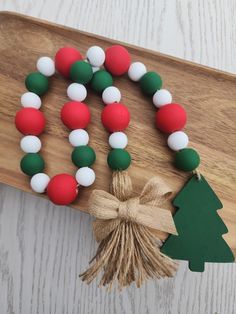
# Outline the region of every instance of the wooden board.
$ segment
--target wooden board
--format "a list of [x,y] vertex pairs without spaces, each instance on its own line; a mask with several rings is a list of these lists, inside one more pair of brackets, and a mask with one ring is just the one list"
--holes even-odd
[[[144,62],[150,70],[157,71],[163,77],[165,87],[172,91],[174,97],[174,101],[183,104],[188,114],[188,123],[186,131],[190,137],[191,145],[199,151],[202,160],[200,170],[208,180],[224,203],[224,209],[219,212],[229,229],[229,233],[225,237],[232,249],[236,250],[236,214],[234,210],[236,198],[235,191],[236,173],[235,122],[236,76],[211,69],[154,52],[132,46],[126,45],[130,52],[133,60]],[[2,11],[0,15],[0,101],[0,181],[7,184],[31,193],[29,186],[29,179],[19,170],[19,162],[23,155],[19,147],[20,134],[16,130],[14,124],[14,117],[16,112],[20,107],[20,95],[25,92],[24,78],[30,72],[35,70],[35,63],[39,56],[46,55],[53,57],[58,49],[65,45],[71,45],[76,47],[84,54],[89,46],[97,44],[105,48],[111,45],[114,41],[35,19]],[[135,193],[139,192],[147,179],[154,175],[162,175],[177,192],[189,175],[178,171],[172,166],[173,154],[166,146],[166,137],[155,129],[154,122],[155,109],[150,100],[142,95],[138,86],[125,78],[115,79],[115,85],[121,89],[123,102],[129,107],[133,119],[127,132],[129,139],[129,150],[133,159],[130,173],[134,183]],[[45,134],[41,136],[43,144],[42,154],[47,163],[46,172],[51,176],[61,172],[67,172],[73,174],[76,170],[70,161],[71,147],[67,141],[68,131],[61,123],[59,115],[63,103],[67,101],[66,92],[67,82],[58,75],[51,80],[50,92],[43,98],[43,109],[48,121]],[[100,122],[100,116],[103,105],[99,96],[90,91],[86,101],[90,106],[92,114],[92,122],[88,129],[91,139],[91,145],[95,149],[97,156],[95,168],[97,179],[93,188],[100,188],[108,190],[111,174],[106,164],[106,157],[109,150],[107,143],[108,134],[103,128]],[[73,206],[86,211],[88,199],[91,189],[81,189],[80,196]]]

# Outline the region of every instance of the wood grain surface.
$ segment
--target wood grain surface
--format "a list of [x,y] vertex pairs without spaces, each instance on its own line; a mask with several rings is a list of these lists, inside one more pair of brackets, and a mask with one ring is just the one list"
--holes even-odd
[[[206,271],[202,274],[191,273],[187,270],[186,263],[182,262],[176,278],[168,280],[150,282],[137,291],[134,286],[119,294],[114,292],[108,296],[104,290],[97,289],[96,282],[89,287],[82,285],[77,276],[85,267],[95,248],[90,225],[90,218],[82,213],[65,207],[54,206],[46,200],[22,193],[14,189],[1,186],[0,229],[0,273],[1,291],[0,298],[1,312],[6,313],[206,313],[234,313],[236,286],[235,278],[236,270],[235,265],[217,265],[207,264]],[[233,72],[236,68],[235,57],[235,5],[234,1],[215,0],[210,3],[201,1],[108,1],[89,1],[85,2],[72,0],[53,2],[49,0],[29,1],[8,1],[1,1],[0,8],[11,9],[78,28],[143,46]],[[212,151],[213,156],[229,144],[228,140],[225,145]],[[197,144],[197,132],[191,132],[191,139]],[[223,123],[217,134],[227,131]],[[228,159],[226,155],[221,165],[225,169]],[[217,144],[217,137],[210,138],[213,146]],[[221,111],[227,116],[222,100]],[[209,180],[215,188],[215,177]],[[214,108],[205,108],[211,115]],[[231,222],[223,217],[229,228]],[[190,132],[191,118],[186,131]],[[163,139],[161,153],[165,151]],[[166,174],[167,180],[173,179]],[[225,194],[217,188],[218,193]],[[170,155],[167,150],[166,159]],[[210,130],[216,130],[217,125]],[[184,180],[182,175],[178,180]],[[234,131],[232,122],[232,135]],[[234,147],[234,141],[230,144]]]

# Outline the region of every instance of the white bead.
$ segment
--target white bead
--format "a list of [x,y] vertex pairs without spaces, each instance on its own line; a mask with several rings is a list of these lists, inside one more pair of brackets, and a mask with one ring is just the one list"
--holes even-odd
[[105,53],[104,51],[101,47],[97,46],[91,46],[87,51],[86,56],[89,62],[92,66],[98,67],[102,66],[105,60]]
[[93,184],[95,180],[95,173],[91,168],[87,167],[83,167],[79,169],[78,169],[76,173],[76,179],[79,185],[86,187],[87,187]]
[[178,131],[169,135],[167,142],[168,145],[172,150],[177,151],[183,149],[187,147],[189,141],[188,137],[186,133],[182,131]]
[[122,132],[113,132],[109,137],[109,145],[113,148],[119,148],[123,149],[127,146],[128,142],[128,139],[126,134]]
[[172,96],[170,92],[168,90],[164,89],[159,89],[153,96],[153,102],[156,107],[159,108],[167,104],[170,104],[172,101]]
[[87,96],[87,91],[84,85],[77,83],[73,83],[69,85],[67,89],[67,94],[70,99],[76,101],[83,101]]
[[143,75],[147,72],[146,66],[143,63],[139,62],[135,62],[131,64],[129,68],[128,73],[129,78],[133,81],[139,81]]
[[25,92],[21,97],[21,103],[23,107],[29,107],[33,108],[38,109],[41,107],[41,101],[40,97],[36,94],[32,92]]
[[55,67],[54,60],[48,57],[44,56],[45,57],[40,57],[37,62],[37,70],[42,74],[49,77],[50,76],[52,76],[55,72]]
[[37,193],[44,193],[50,180],[50,177],[47,175],[43,173],[37,173],[31,178],[30,185],[33,191]]
[[71,132],[70,131],[69,138],[69,142],[70,142],[72,146],[76,147],[78,146],[87,145],[89,141],[89,136],[87,132],[83,129],[76,129]]
[[41,147],[41,142],[39,138],[35,136],[31,135],[27,135],[22,138],[20,142],[20,146],[23,151],[27,153],[36,153],[40,151]]
[[108,87],[103,91],[102,96],[103,102],[106,104],[110,104],[115,102],[119,102],[121,99],[121,94],[118,88],[113,86],[109,86],[111,87]]

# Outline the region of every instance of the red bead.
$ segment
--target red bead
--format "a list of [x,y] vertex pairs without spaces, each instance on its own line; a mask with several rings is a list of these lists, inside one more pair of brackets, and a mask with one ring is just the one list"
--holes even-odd
[[111,132],[122,131],[126,128],[128,127],[130,120],[130,114],[127,107],[124,105],[120,103],[114,103],[108,105],[103,109],[101,117],[102,121],[103,124],[106,129]]
[[90,116],[90,111],[87,105],[81,102],[76,101],[73,101],[65,103],[61,111],[61,119],[64,124],[70,129],[78,129],[82,128],[82,129],[86,128],[90,121],[91,115]]
[[186,123],[187,119],[187,115],[185,110],[181,105],[173,103],[172,103],[161,107],[157,112],[156,115],[156,125],[158,129],[165,133],[170,133],[181,130],[183,129]]
[[61,205],[68,205],[73,202],[76,198],[78,193],[78,184],[75,178],[72,176],[68,174],[59,174],[51,178],[47,187],[47,194],[49,198],[54,204]]
[[106,49],[105,54],[105,68],[112,74],[118,76],[125,74],[128,71],[131,61],[130,55],[127,49],[122,46],[118,45],[114,45]]
[[23,108],[17,112],[15,118],[15,123],[16,127],[22,134],[27,135],[36,135],[36,136],[42,133],[45,127],[45,125],[46,121],[43,113],[37,109],[33,108]]
[[72,47],[64,47],[60,49],[59,49],[56,54],[55,57],[55,66],[58,72],[62,74],[64,76],[68,78],[69,78],[70,72],[70,68],[73,63],[77,61],[82,59],[82,56],[78,50]]

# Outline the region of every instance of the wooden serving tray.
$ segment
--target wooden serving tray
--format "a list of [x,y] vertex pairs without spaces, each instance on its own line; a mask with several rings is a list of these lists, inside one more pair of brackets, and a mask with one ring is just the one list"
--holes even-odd
[[[188,114],[188,123],[186,131],[191,141],[190,145],[198,150],[201,156],[201,171],[208,180],[224,204],[224,209],[219,212],[229,229],[229,233],[225,237],[232,249],[236,249],[236,213],[235,209],[236,197],[235,189],[236,175],[235,115],[236,85],[236,76],[218,71],[161,54],[125,44],[131,54],[132,60],[144,62],[148,69],[156,71],[160,74],[164,81],[164,87],[168,88],[174,95],[174,101],[184,105]],[[28,192],[32,192],[29,186],[29,178],[20,172],[19,163],[23,154],[19,147],[21,135],[14,127],[14,118],[16,111],[20,109],[20,95],[25,92],[24,79],[29,72],[35,71],[36,60],[41,56],[46,55],[53,57],[59,48],[66,45],[71,45],[77,48],[84,54],[89,46],[96,45],[106,48],[115,42],[115,41],[32,18],[3,11],[0,15],[0,141],[0,182],[13,186]],[[172,165],[174,155],[166,146],[166,136],[156,130],[154,122],[155,110],[151,100],[143,96],[138,85],[129,81],[127,77],[115,79],[115,85],[122,90],[122,100],[130,109],[132,120],[127,132],[129,140],[128,148],[133,160],[130,172],[134,185],[135,193],[139,192],[148,178],[159,174],[165,178],[173,188],[177,192],[190,175],[176,170]],[[48,121],[45,132],[41,137],[43,145],[42,154],[46,162],[46,172],[51,176],[61,172],[74,174],[76,170],[70,159],[72,148],[68,142],[68,131],[62,124],[60,120],[60,110],[64,102],[68,101],[66,94],[66,89],[69,83],[59,75],[51,80],[50,92],[43,98],[43,110]],[[107,143],[108,135],[101,125],[100,116],[103,106],[100,96],[89,90],[89,95],[85,102],[91,107],[92,121],[88,129],[91,139],[90,144],[96,150],[97,158],[94,168],[98,177],[93,187],[80,190],[80,194],[73,207],[86,211],[89,194],[93,188],[108,189],[111,178],[111,173],[106,164],[106,159],[109,148]]]

